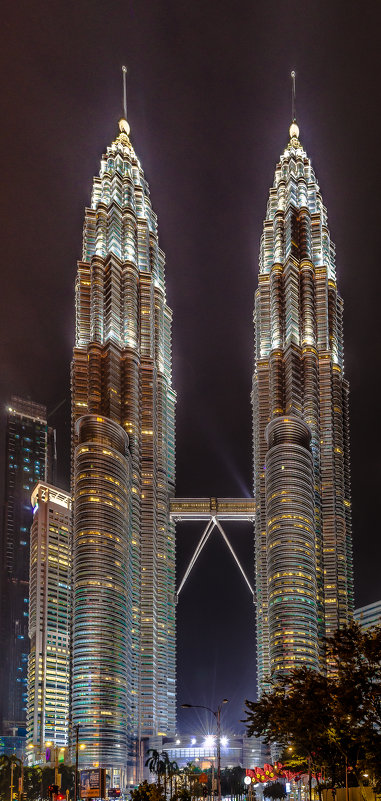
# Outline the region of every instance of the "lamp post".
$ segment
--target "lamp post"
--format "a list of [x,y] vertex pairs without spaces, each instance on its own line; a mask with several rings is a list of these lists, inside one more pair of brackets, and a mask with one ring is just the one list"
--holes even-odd
[[76,724],[74,727],[76,732],[76,738],[75,761],[75,778],[74,797],[74,801],[77,801],[78,795],[78,763],[79,741],[79,732],[80,724]]
[[13,791],[14,787],[13,782],[13,767],[14,765],[12,757],[11,758],[11,775],[10,794],[10,801],[13,801]]
[[228,699],[223,699],[217,708],[217,710],[214,710],[207,706],[202,705],[186,704],[181,705],[182,708],[202,708],[207,710],[212,713],[215,717],[217,722],[217,781],[218,801],[221,801],[221,713],[222,705],[228,703]]

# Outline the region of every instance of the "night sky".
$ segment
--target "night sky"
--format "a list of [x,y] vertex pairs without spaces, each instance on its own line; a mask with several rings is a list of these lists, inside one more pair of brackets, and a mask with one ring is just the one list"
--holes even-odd
[[[3,101],[1,174],[2,270],[0,402],[3,410],[12,392],[47,404],[58,431],[59,483],[69,487],[69,368],[74,332],[74,283],[85,209],[102,153],[115,136],[121,109],[121,64],[128,65],[128,113],[132,140],[150,185],[153,206],[158,215],[160,244],[166,253],[167,299],[173,310],[174,385],[177,391],[177,496],[249,496],[252,488],[251,382],[253,366],[253,298],[257,280],[259,241],[275,165],[288,140],[290,117],[290,69],[297,71],[297,112],[301,140],[314,165],[328,212],[330,232],[336,245],[339,288],[345,303],[346,372],[351,384],[351,427],[356,606],[381,598],[379,501],[380,485],[379,371],[381,182],[380,93],[381,6],[378,0],[363,3],[319,0],[122,0],[75,0],[23,3],[8,0],[3,7],[0,79]],[[214,706],[224,697],[231,699],[222,719],[235,731],[242,729],[243,699],[255,697],[254,608],[249,593],[219,534],[215,532],[181,594],[178,607],[178,701]],[[226,527],[238,552],[253,579],[253,539],[250,525]],[[178,527],[178,566],[180,579],[201,531],[199,524]],[[180,710],[179,728],[207,727],[204,713]]]

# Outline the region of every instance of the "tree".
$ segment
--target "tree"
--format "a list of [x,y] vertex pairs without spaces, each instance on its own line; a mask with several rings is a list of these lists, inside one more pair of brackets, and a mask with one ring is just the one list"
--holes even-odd
[[[148,766],[149,770],[157,775],[159,789],[161,785],[160,777],[163,777],[164,791],[164,796],[166,799],[167,791],[167,778],[170,777],[171,763],[169,759],[168,752],[164,750],[160,752],[155,749],[149,749],[146,753],[150,755],[146,761],[145,765]],[[177,763],[173,763],[176,767],[178,771]],[[173,778],[174,773],[172,773]]]
[[[164,797],[162,789],[159,784],[149,783],[148,784],[147,779],[136,788],[130,791],[130,794],[132,801],[164,801]],[[151,751],[155,751],[155,749],[150,749]]]
[[14,755],[2,755],[0,758],[0,796],[4,801],[9,799],[12,768],[12,762],[13,764],[13,781],[14,791],[17,792],[18,780],[21,774],[21,760]]
[[41,786],[41,794],[43,799],[49,798],[49,789],[48,789],[50,785],[54,784],[55,769],[49,765],[45,765],[42,769]]
[[167,798],[167,780],[169,769],[170,763],[169,756],[167,751],[163,750],[160,755],[160,767],[164,780],[164,797]]
[[183,786],[176,790],[174,798],[178,801],[191,801],[191,795],[190,791],[187,787]]
[[[173,778],[177,776],[179,772],[179,767],[176,761],[169,761],[167,768],[167,773],[170,780],[170,799],[174,798],[173,797]],[[177,791],[176,782],[175,783],[175,792]]]
[[226,768],[221,771],[221,785],[222,795],[236,796],[244,794],[244,778],[246,774],[245,769],[239,766],[236,766],[232,768]]
[[42,770],[40,766],[33,766],[29,767],[24,767],[23,775],[23,779],[24,791],[26,793],[28,801],[37,801],[41,796],[41,790]]
[[157,774],[158,783],[158,787],[160,790],[160,778],[162,771],[162,761],[160,752],[156,749],[148,749],[147,752],[148,757],[145,764],[149,769],[151,773]]
[[287,797],[287,793],[284,785],[280,782],[273,782],[266,785],[263,790],[263,795],[264,797],[276,800],[277,799],[282,799]]
[[249,711],[247,716],[248,736],[262,736],[267,743],[276,743],[285,750],[291,746],[295,756],[308,763],[310,773],[314,775],[319,785],[319,775],[323,764],[334,765],[336,758],[336,751],[328,740],[327,731],[332,716],[329,680],[324,676],[307,668],[301,668],[291,672],[289,676],[281,676],[269,691],[265,692],[259,702],[246,702]]
[[320,774],[324,766],[333,787],[345,784],[345,772],[348,765],[353,766],[353,773],[361,788],[364,769],[371,770],[374,783],[381,779],[381,626],[364,632],[357,623],[351,623],[326,641],[326,651],[331,670],[330,677],[325,676],[307,668],[294,669],[289,675],[278,677],[257,703],[247,701],[247,717],[248,735],[262,736],[266,742],[276,743],[285,749],[285,754],[292,758],[294,764],[307,764],[309,773],[315,776],[320,796]]
[[61,793],[65,795],[67,790],[69,790],[69,796],[70,798],[74,797],[75,773],[75,765],[66,765],[62,764],[59,768],[59,772],[61,775]]

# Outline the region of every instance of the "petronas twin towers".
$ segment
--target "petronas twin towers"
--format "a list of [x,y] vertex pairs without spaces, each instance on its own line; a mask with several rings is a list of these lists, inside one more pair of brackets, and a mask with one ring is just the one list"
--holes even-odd
[[[168,509],[175,487],[175,396],[171,376],[171,313],[165,297],[164,256],[158,245],[157,223],[144,174],[130,140],[128,122],[122,118],[118,135],[102,159],[99,177],[94,178],[91,207],[86,209],[83,242],[83,260],[79,263],[76,284],[76,341],[72,365],[73,595],[72,726],[80,726],[84,766],[98,764],[112,771],[113,787],[138,778],[143,742],[175,732],[176,671],[175,658],[175,533]],[[299,129],[294,121],[271,188],[260,251],[258,287],[255,297],[255,364],[253,381],[255,530],[258,668],[259,691],[265,687],[268,677],[301,665],[325,671],[324,636],[348,620],[353,607],[348,410],[348,385],[344,377],[342,316],[343,304],[337,290],[333,247],[327,226],[327,216],[311,164],[299,140]]]

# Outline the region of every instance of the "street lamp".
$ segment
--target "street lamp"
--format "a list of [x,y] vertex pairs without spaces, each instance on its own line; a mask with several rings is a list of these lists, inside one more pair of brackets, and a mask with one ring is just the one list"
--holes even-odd
[[76,733],[76,737],[75,760],[75,778],[74,797],[74,801],[77,801],[78,795],[78,765],[79,743],[79,732],[80,724],[76,724],[74,727]]
[[215,717],[217,722],[217,779],[218,801],[221,801],[221,732],[221,713],[222,705],[228,703],[228,699],[223,699],[217,708],[217,710],[214,710],[207,706],[202,705],[186,704],[182,704],[180,708],[202,708],[207,710],[212,713]]

